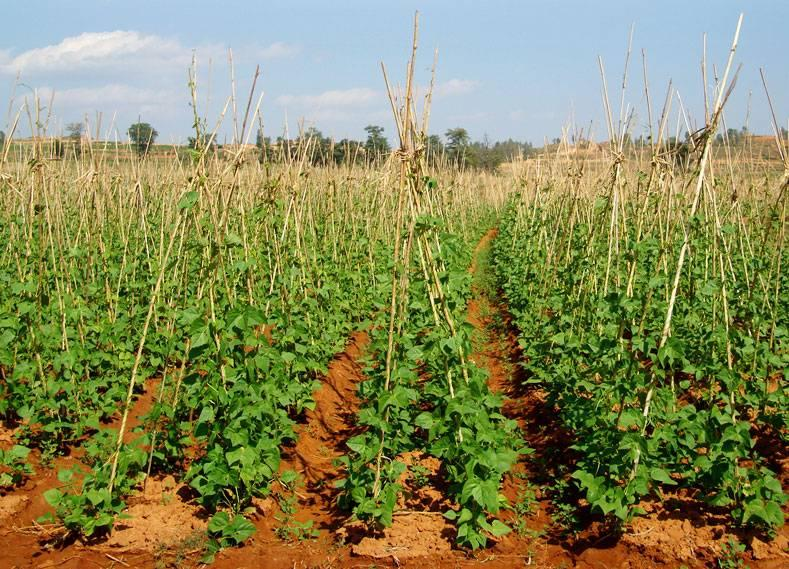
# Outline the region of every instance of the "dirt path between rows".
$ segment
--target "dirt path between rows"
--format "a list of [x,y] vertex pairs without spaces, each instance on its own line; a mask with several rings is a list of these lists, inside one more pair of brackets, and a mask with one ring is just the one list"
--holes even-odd
[[[514,530],[485,549],[474,553],[453,549],[454,530],[441,515],[447,500],[432,485],[427,495],[412,496],[392,529],[377,537],[367,536],[366,547],[341,543],[338,539],[349,519],[348,513],[337,510],[335,483],[343,474],[335,459],[346,452],[346,441],[357,433],[358,387],[364,376],[360,360],[370,340],[363,331],[353,334],[343,352],[334,357],[315,397],[316,405],[296,428],[297,441],[283,449],[281,470],[297,471],[300,482],[287,489],[274,482],[271,498],[255,501],[256,512],[251,516],[258,532],[241,547],[221,551],[212,567],[221,569],[262,568],[342,568],[397,567],[440,569],[474,567],[500,569],[513,567],[578,568],[585,569],[673,567],[713,567],[720,540],[728,537],[724,519],[710,519],[696,511],[676,511],[691,504],[680,500],[671,507],[655,502],[647,504],[649,515],[636,519],[623,535],[617,536],[593,518],[582,520],[582,527],[571,530],[570,511],[553,502],[551,488],[567,478],[572,467],[571,434],[562,431],[557,409],[549,405],[544,389],[526,382],[516,329],[492,277],[489,252],[497,230],[485,232],[475,249],[471,269],[474,282],[466,319],[474,328],[473,352],[468,359],[487,371],[490,390],[504,395],[503,413],[518,424],[531,454],[525,455],[505,477],[502,491],[513,507],[500,516]],[[0,497],[0,568],[50,568],[199,567],[207,515],[191,503],[189,495],[172,477],[150,480],[145,492],[129,498],[131,520],[120,521],[109,539],[88,546],[76,542],[61,549],[45,545],[41,529],[33,527],[31,521],[48,510],[42,492],[58,485],[57,469],[75,465],[78,453],[56,460],[53,469],[42,469],[21,488]],[[786,566],[786,528],[772,545],[754,541],[748,564],[752,569],[778,569]],[[283,540],[282,526],[310,523],[318,532],[317,538]],[[150,406],[157,386],[152,382],[138,399],[132,419]],[[397,459],[421,463],[438,479],[440,465],[417,453]],[[294,510],[288,521],[283,516],[279,502],[289,497]],[[10,433],[0,432],[0,445],[8,443]]]
[[304,422],[296,427],[297,438],[294,446],[284,448],[280,473],[291,469],[299,474],[300,480],[291,491],[274,488],[274,495],[294,498],[295,511],[291,525],[312,522],[312,527],[319,531],[319,538],[290,541],[277,535],[277,530],[288,524],[275,500],[271,498],[256,502],[258,513],[256,525],[258,531],[244,546],[221,552],[212,566],[218,569],[233,569],[265,567],[275,569],[282,568],[324,566],[344,567],[351,557],[348,548],[335,545],[334,534],[348,518],[348,514],[339,510],[336,503],[339,492],[334,483],[342,477],[342,472],[335,462],[338,457],[346,453],[346,440],[358,433],[356,418],[359,405],[357,389],[364,376],[359,360],[369,342],[366,332],[355,332],[344,350],[334,358],[320,387],[314,394],[315,408],[306,412]]
[[[62,540],[63,530],[57,526],[40,525],[35,521],[40,517],[53,511],[43,496],[47,490],[66,486],[58,478],[59,471],[77,468],[82,471],[88,470],[81,461],[85,453],[81,447],[68,449],[67,455],[54,459],[50,465],[41,465],[39,451],[33,451],[29,459],[36,472],[18,488],[0,495],[0,568],[28,568],[47,569],[51,568],[78,569],[85,567],[122,567],[124,562],[133,567],[154,567],[155,561],[153,553],[163,545],[178,542],[188,533],[205,532],[206,518],[198,508],[177,493],[182,488],[172,477],[160,477],[149,480],[144,490],[126,500],[128,507],[126,511],[131,517],[127,520],[119,520],[114,531],[108,538],[87,543]],[[134,429],[142,424],[141,417],[149,412],[158,393],[160,382],[157,378],[144,382],[142,392],[136,395],[130,413],[124,438],[127,443],[140,436]],[[120,423],[119,414],[101,428],[117,429]]]
[[[0,550],[0,568],[11,568],[154,567],[198,567],[207,520],[206,513],[190,502],[190,493],[171,477],[151,478],[145,490],[127,499],[129,519],[119,520],[110,536],[95,543],[50,544],[51,533],[33,521],[51,509],[43,498],[44,491],[61,485],[57,478],[58,470],[75,467],[81,454],[78,448],[70,456],[57,459],[51,468],[37,467],[38,472],[19,489],[0,496],[0,536],[5,544]],[[350,554],[348,548],[335,547],[333,534],[348,515],[336,509],[337,490],[333,485],[341,474],[333,461],[345,451],[345,443],[356,431],[355,420],[358,404],[356,392],[363,375],[358,361],[369,340],[365,332],[352,334],[346,349],[332,360],[326,377],[315,394],[315,409],[305,413],[304,422],[296,426],[297,441],[283,450],[281,472],[292,470],[299,474],[300,482],[293,489],[296,522],[312,521],[321,534],[318,540],[288,543],[276,535],[283,522],[275,517],[281,511],[272,498],[255,501],[257,533],[245,546],[221,552],[212,567],[293,567],[295,558],[303,566],[339,562],[342,567]],[[151,381],[136,399],[130,418],[128,433],[140,422],[138,417],[148,411],[157,393],[158,383]],[[12,436],[4,431],[2,445]]]
[[[505,395],[503,414],[517,421],[526,442],[533,452],[522,459],[505,478],[503,492],[516,511],[502,517],[517,530],[503,539],[492,550],[519,557],[539,567],[626,568],[655,567],[716,567],[722,544],[732,537],[750,545],[746,564],[752,569],[773,569],[789,566],[787,527],[783,528],[769,545],[751,534],[734,534],[728,526],[729,515],[713,512],[685,493],[666,494],[664,500],[648,499],[641,504],[648,514],[634,519],[624,533],[618,535],[593,516],[583,512],[573,521],[566,517],[569,512],[550,499],[551,488],[567,478],[573,464],[572,435],[564,431],[559,420],[559,410],[548,403],[547,392],[538,385],[529,384],[520,363],[523,357],[516,330],[503,298],[490,276],[489,251],[498,231],[492,229],[483,236],[475,251],[472,269],[476,277],[474,294],[469,304],[468,319],[482,337],[472,360],[489,372],[489,385],[492,391]],[[531,503],[529,510],[519,508],[518,503]]]

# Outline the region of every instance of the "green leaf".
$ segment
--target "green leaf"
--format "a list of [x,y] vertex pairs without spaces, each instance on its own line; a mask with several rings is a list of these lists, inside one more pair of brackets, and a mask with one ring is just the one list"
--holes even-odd
[[363,435],[359,435],[349,439],[346,444],[350,450],[358,454],[363,454],[366,449],[366,439]]
[[193,207],[198,200],[199,196],[198,192],[194,191],[189,191],[179,200],[178,204],[178,208],[183,211],[187,211],[193,208]]
[[234,544],[238,545],[242,543],[256,532],[255,526],[248,520],[239,514],[234,516],[231,522],[224,528],[222,532],[224,536],[233,540]]
[[229,525],[230,521],[229,516],[227,512],[221,511],[215,514],[211,519],[207,527],[208,531],[213,534],[221,534],[225,528]]
[[677,485],[677,482],[671,478],[669,474],[666,470],[659,468],[652,468],[650,471],[650,477],[652,480],[660,482],[664,484],[671,485]]
[[280,475],[280,479],[284,484],[289,485],[296,481],[298,478],[298,473],[293,470],[286,470]]
[[62,500],[64,495],[60,490],[54,488],[48,490],[43,493],[43,496],[48,504],[53,507],[57,507]]
[[91,489],[84,493],[90,503],[94,506],[99,506],[105,499],[105,497],[109,497],[109,493],[105,490]]
[[434,420],[432,414],[428,412],[422,412],[416,417],[415,422],[416,426],[426,430],[430,430],[434,424]]
[[505,535],[511,532],[511,528],[510,528],[505,524],[497,519],[495,519],[490,523],[491,529],[489,530],[492,535],[496,537],[500,537]]
[[58,473],[57,477],[60,482],[66,484],[71,483],[73,479],[74,473],[73,469],[60,469]]

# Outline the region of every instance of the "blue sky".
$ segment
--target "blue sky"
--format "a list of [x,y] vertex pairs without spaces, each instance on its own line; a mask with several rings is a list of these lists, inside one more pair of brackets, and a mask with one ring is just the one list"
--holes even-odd
[[[632,129],[637,137],[647,126],[640,51],[646,52],[654,114],[660,112],[670,78],[678,93],[673,99],[670,129],[675,131],[683,107],[693,128],[703,124],[702,35],[706,31],[710,84],[713,64],[722,71],[739,12],[746,13],[736,62],[744,65],[726,113],[727,125],[739,128],[747,121],[752,132],[769,132],[771,123],[758,69],[764,67],[779,122],[786,127],[789,116],[789,69],[784,52],[789,0],[736,1],[729,0],[641,1],[509,1],[505,0],[333,1],[77,0],[0,1],[4,24],[0,44],[0,104],[10,102],[8,115],[0,117],[5,130],[24,100],[37,91],[47,105],[54,91],[53,117],[49,129],[53,135],[67,123],[87,118],[94,129],[98,110],[102,113],[101,136],[123,139],[126,128],[140,116],[158,129],[161,143],[184,141],[193,125],[186,77],[193,52],[198,60],[199,111],[213,127],[231,91],[227,49],[233,50],[239,107],[243,109],[256,63],[261,65],[262,115],[266,134],[296,133],[300,121],[338,139],[345,137],[363,138],[366,124],[381,124],[391,139],[394,131],[379,64],[385,62],[392,81],[403,81],[414,10],[420,10],[420,48],[417,72],[419,84],[427,85],[434,48],[439,50],[437,89],[431,115],[431,132],[441,134],[451,127],[465,126],[474,138],[529,140],[536,144],[559,135],[568,123],[591,129],[596,139],[606,139],[597,56],[603,57],[612,101],[618,112],[623,68],[630,26],[634,25],[633,53],[626,101],[635,111]],[[232,121],[227,117],[220,129],[222,139],[232,136]]]

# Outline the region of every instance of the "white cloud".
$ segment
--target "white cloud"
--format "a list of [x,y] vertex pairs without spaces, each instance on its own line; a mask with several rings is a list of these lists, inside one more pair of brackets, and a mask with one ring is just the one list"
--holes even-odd
[[438,97],[444,97],[465,94],[474,91],[479,87],[480,83],[476,80],[458,79],[450,79],[448,81],[436,84],[434,88],[433,94]]
[[367,105],[381,98],[381,94],[373,89],[365,88],[353,88],[345,90],[334,90],[326,91],[317,95],[285,95],[279,96],[276,100],[277,104],[286,107],[293,106],[298,107],[317,108],[321,109]]
[[[69,74],[85,71],[93,73],[100,70],[120,74],[133,70],[147,73],[184,72],[190,64],[194,52],[201,61],[208,57],[218,60],[226,57],[227,47],[219,44],[206,44],[192,47],[184,45],[174,39],[132,31],[117,30],[105,32],[86,32],[79,35],[65,38],[59,43],[33,49],[14,55],[6,51],[0,51],[0,72],[11,73],[21,72],[25,75],[58,73]],[[243,52],[253,54],[256,58],[269,59],[289,57],[299,52],[298,46],[276,41],[266,47],[252,46],[244,48]]]
[[275,42],[268,46],[257,50],[257,55],[262,59],[272,59],[292,57],[300,52],[300,48],[299,46],[282,42]]
[[45,72],[71,72],[86,69],[109,68],[123,64],[133,64],[147,68],[188,64],[190,52],[175,41],[152,35],[144,35],[138,32],[117,30],[110,32],[88,32],[72,37],[66,38],[57,44],[29,50],[17,55],[3,63],[2,69],[8,72],[38,73]]

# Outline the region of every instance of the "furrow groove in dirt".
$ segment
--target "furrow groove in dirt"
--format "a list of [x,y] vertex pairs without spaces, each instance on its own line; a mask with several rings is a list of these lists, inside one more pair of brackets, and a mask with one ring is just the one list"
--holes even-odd
[[[362,567],[381,566],[437,569],[476,566],[489,568],[530,567],[583,568],[714,567],[723,541],[733,534],[724,516],[717,515],[691,496],[680,493],[641,504],[647,512],[619,535],[581,508],[580,515],[560,500],[560,488],[568,502],[577,501],[567,483],[573,465],[572,434],[563,430],[558,411],[541,386],[528,383],[517,332],[493,277],[490,250],[498,232],[491,228],[476,245],[470,270],[474,279],[466,320],[474,327],[472,362],[487,371],[489,389],[504,396],[503,414],[517,422],[528,450],[505,478],[502,491],[512,506],[499,516],[514,530],[484,550],[471,553],[453,549],[454,529],[440,514],[448,505],[439,480],[440,461],[414,452],[397,458],[411,465],[415,461],[435,475],[437,482],[421,494],[414,492],[399,507],[393,527],[375,536],[361,534],[351,539],[347,513],[338,510],[336,481],[343,475],[335,460],[345,452],[347,440],[357,434],[358,386],[364,376],[360,360],[370,340],[365,332],[353,333],[344,351],[335,357],[314,396],[316,408],[307,411],[296,428],[296,441],[283,449],[280,473],[297,472],[298,482],[285,486],[275,482],[271,497],[254,501],[256,533],[244,546],[220,552],[213,566],[219,569],[315,567]],[[52,544],[53,529],[36,525],[32,520],[50,510],[43,497],[44,491],[58,486],[57,469],[74,467],[81,453],[78,449],[47,468],[36,465],[37,473],[15,491],[0,495],[0,567],[18,568],[145,567],[197,567],[208,516],[191,503],[189,491],[171,477],[151,478],[144,491],[128,499],[130,519],[119,521],[110,537],[94,543]],[[750,543],[755,558],[747,563],[753,569],[774,569],[787,566],[787,531],[784,527],[770,545],[748,535],[736,534],[740,541]],[[158,382],[149,381],[135,402],[126,439],[156,398]],[[290,524],[311,524],[318,536],[300,539],[281,531]],[[12,432],[0,428],[0,449],[11,446]],[[292,512],[286,516],[281,505],[289,500]],[[341,544],[341,535],[354,544]],[[775,459],[784,465],[785,454]]]
[[[480,347],[472,357],[473,361],[488,370],[490,390],[504,394],[503,414],[517,421],[527,446],[533,451],[522,459],[505,479],[503,491],[514,508],[502,517],[515,531],[500,541],[491,551],[516,556],[538,566],[595,568],[622,567],[715,567],[721,554],[721,545],[733,537],[752,546],[755,557],[747,562],[750,568],[774,569],[789,564],[787,529],[785,525],[771,544],[763,543],[756,536],[734,531],[728,524],[728,515],[721,515],[686,493],[667,494],[662,502],[656,499],[642,502],[646,515],[636,518],[626,530],[619,534],[582,510],[574,520],[565,518],[566,510],[551,500],[551,490],[566,481],[573,464],[572,435],[562,428],[558,409],[549,403],[546,391],[538,385],[528,383],[524,368],[519,365],[523,357],[516,330],[501,293],[491,281],[488,251],[498,232],[493,228],[483,236],[475,251],[472,271],[475,275],[475,294],[469,305],[468,320],[480,334]],[[781,462],[780,474],[786,472]]]
[[[364,377],[359,360],[370,340],[365,332],[355,332],[344,350],[331,361],[327,375],[314,395],[315,408],[305,413],[305,422],[296,427],[296,440],[293,446],[284,448],[280,472],[295,471],[299,477],[292,494],[296,511],[292,514],[294,522],[302,524],[311,522],[320,533],[316,540],[306,540],[289,543],[276,534],[279,528],[287,523],[275,499],[269,498],[256,502],[258,512],[257,533],[244,547],[226,550],[219,554],[214,565],[217,569],[251,567],[293,567],[296,562],[308,567],[323,563],[342,563],[350,557],[347,548],[334,546],[334,533],[347,519],[347,514],[338,510],[336,500],[339,492],[334,483],[343,475],[335,463],[336,459],[346,452],[346,441],[357,432],[356,415],[358,407],[357,388]],[[287,499],[288,492],[280,488],[272,493],[281,500]]]

